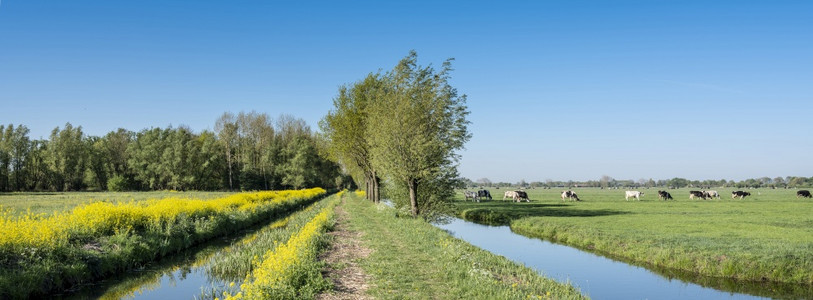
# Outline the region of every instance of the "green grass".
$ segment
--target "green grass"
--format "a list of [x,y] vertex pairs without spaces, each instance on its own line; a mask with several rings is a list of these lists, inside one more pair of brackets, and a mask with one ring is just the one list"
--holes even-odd
[[[659,201],[656,189],[638,189],[645,193],[641,201],[624,201],[624,190],[575,189],[582,202],[562,202],[559,190],[529,189],[530,202],[516,203],[498,200],[477,203],[462,201],[462,192],[456,205],[460,215],[470,220],[493,224],[510,223],[512,230],[524,235],[548,239],[654,268],[673,269],[705,276],[727,278],[743,281],[766,281],[799,284],[807,287],[813,284],[813,200],[795,198],[795,190],[776,190],[766,189],[748,190],[753,195],[742,200],[730,198],[732,189],[716,189],[723,197],[713,200],[688,200],[688,189],[669,190],[676,201]],[[497,200],[501,199],[504,190],[490,189]]]
[[535,271],[473,246],[419,219],[395,217],[396,211],[384,205],[374,205],[351,194],[342,205],[348,213],[351,229],[362,232],[363,243],[373,251],[360,265],[372,278],[371,289],[367,292],[376,298],[387,299],[573,299],[585,298],[575,288],[541,276]]
[[35,214],[43,214],[50,215],[56,212],[67,211],[81,204],[100,201],[114,202],[125,201],[142,201],[152,199],[161,199],[171,197],[183,198],[210,199],[221,198],[235,193],[233,192],[200,192],[196,191],[188,192],[160,191],[150,191],[148,192],[55,192],[51,193],[45,192],[25,193],[21,192],[9,193],[0,193],[0,210],[5,210],[9,209],[13,210],[15,215],[23,215],[29,210]]

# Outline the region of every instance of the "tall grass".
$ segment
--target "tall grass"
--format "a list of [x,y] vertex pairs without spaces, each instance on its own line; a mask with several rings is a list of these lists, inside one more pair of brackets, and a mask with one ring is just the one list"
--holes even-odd
[[160,257],[189,247],[202,241],[249,226],[265,218],[286,213],[314,201],[319,196],[324,194],[325,190],[317,188],[312,190],[242,193],[211,200],[169,198],[136,202],[96,202],[78,206],[71,210],[50,215],[33,215],[15,216],[7,211],[0,219],[0,230],[4,233],[0,238],[0,298],[13,297],[18,298],[36,296],[62,290],[104,276],[123,271]]

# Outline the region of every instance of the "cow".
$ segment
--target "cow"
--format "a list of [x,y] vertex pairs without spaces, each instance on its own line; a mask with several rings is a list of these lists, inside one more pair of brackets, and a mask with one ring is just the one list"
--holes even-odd
[[573,201],[580,201],[580,200],[576,194],[576,193],[570,190],[566,190],[568,191],[563,191],[561,195],[562,201],[565,201],[565,199],[569,199]]
[[734,199],[738,197],[741,199],[742,199],[747,196],[748,196],[752,195],[748,192],[740,191],[736,191],[732,192],[732,199]]
[[473,191],[464,191],[464,197],[465,201],[469,201],[467,200],[472,199],[472,201],[478,201],[479,203],[479,200],[477,196],[477,193]]
[[526,192],[524,191],[515,191],[515,193],[516,197],[514,198],[517,202],[521,202],[522,199],[526,200],[526,202],[530,202],[529,198]]
[[482,190],[477,191],[477,195],[479,199],[482,199],[487,198],[488,200],[492,200],[492,195],[491,197],[490,191],[484,189]]
[[506,198],[516,200],[517,196],[515,191],[506,191],[505,193],[504,191],[504,196],[503,200],[506,200]]
[[693,200],[695,198],[700,198],[705,200],[707,198],[707,194],[703,191],[689,191],[690,195],[689,198]]
[[666,201],[667,200],[673,200],[673,199],[670,193],[666,191],[662,191],[660,190],[658,191],[659,199]]
[[703,191],[706,193],[706,197],[711,198],[720,198],[720,196],[718,192],[714,190],[709,190],[711,191]]
[[813,198],[811,195],[810,191],[806,190],[798,190],[796,194],[797,198],[801,197],[806,198]]
[[637,191],[626,191],[625,194],[625,200],[627,200],[628,201],[631,197],[636,199],[636,200],[640,201],[640,197],[643,196],[644,193]]

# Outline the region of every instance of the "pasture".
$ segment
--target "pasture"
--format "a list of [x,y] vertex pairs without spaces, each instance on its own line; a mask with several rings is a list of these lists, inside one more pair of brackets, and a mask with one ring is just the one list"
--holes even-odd
[[491,188],[495,201],[463,202],[462,192],[458,193],[457,210],[460,216],[471,221],[495,224],[509,224],[513,231],[528,236],[543,238],[601,254],[622,259],[636,264],[659,268],[673,269],[700,275],[748,281],[768,281],[801,284],[809,288],[813,282],[813,200],[795,197],[796,189],[760,189],[746,190],[752,194],[744,199],[731,199],[732,189],[716,189],[722,198],[710,200],[689,200],[689,189],[668,190],[675,200],[663,201],[658,199],[657,188],[638,190],[644,192],[641,201],[625,200],[625,189],[602,190],[593,188],[573,189],[583,201],[578,202],[562,201],[560,195],[563,189],[527,189],[531,202],[518,203],[500,200],[505,190]]

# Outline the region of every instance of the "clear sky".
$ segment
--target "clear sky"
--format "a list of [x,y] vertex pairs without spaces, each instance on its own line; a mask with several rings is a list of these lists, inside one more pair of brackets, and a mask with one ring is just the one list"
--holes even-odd
[[85,1],[3,0],[0,4],[0,123],[26,124],[33,138],[48,137],[50,130],[67,122],[82,126],[88,135],[101,135],[120,127],[136,131],[150,127],[186,125],[197,131],[213,128],[216,118],[224,112],[257,111],[276,116],[284,112],[304,119],[314,128],[330,108],[338,86],[361,79],[369,72],[390,69],[412,49],[417,50],[420,63],[439,66],[445,58],[456,57],[452,84],[468,96],[473,137],[462,153],[461,174],[474,180],[485,177],[493,181],[598,180],[603,174],[619,179],[741,179],[766,176],[813,176],[813,1],[403,1]]

